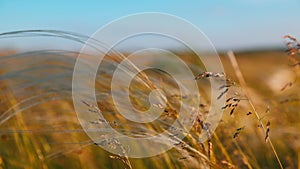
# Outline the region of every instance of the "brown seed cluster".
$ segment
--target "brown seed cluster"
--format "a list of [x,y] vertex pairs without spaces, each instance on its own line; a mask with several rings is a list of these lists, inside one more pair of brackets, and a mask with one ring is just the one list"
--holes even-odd
[[[292,67],[294,68],[294,72],[299,71],[300,65],[300,61],[298,55],[299,57],[300,51],[300,44],[297,40],[297,39],[290,35],[283,36],[286,40],[287,51],[289,55],[289,57],[288,57]],[[285,90],[287,88],[292,86],[296,80],[295,78],[294,81],[289,82],[284,85],[281,89],[281,91]]]
[[[283,37],[287,40],[286,44],[288,48],[287,51],[291,57],[292,56],[293,56],[300,53],[300,44],[295,37],[294,37],[290,35],[286,35]],[[296,63],[299,64],[299,63],[300,62]]]
[[231,97],[226,100],[226,105],[221,108],[224,109],[230,109],[230,115],[234,115],[233,114],[236,108],[241,100],[242,99],[234,98],[236,97]]
[[208,72],[204,72],[199,74],[195,77],[195,80],[206,78],[213,77],[223,77],[226,75],[222,72],[223,73]]
[[268,121],[266,125],[266,129],[265,138],[265,142],[267,142],[269,137],[270,127],[270,121]]
[[237,138],[240,133],[245,127],[246,126],[242,127],[239,128],[235,130],[237,131],[235,132],[233,138]]
[[300,101],[300,99],[298,98],[286,98],[288,99],[281,100],[280,103],[281,104],[293,102],[297,102]]
[[280,90],[281,91],[283,91],[289,87],[291,87],[293,84],[293,82],[289,82],[285,84]]
[[216,98],[219,99],[223,96],[225,95],[223,94],[226,94],[229,90],[228,86],[226,89],[225,87],[225,90],[221,92],[221,94]]
[[101,113],[101,110],[97,107],[99,106],[93,105],[83,100],[81,102],[88,107],[88,111],[94,113]]

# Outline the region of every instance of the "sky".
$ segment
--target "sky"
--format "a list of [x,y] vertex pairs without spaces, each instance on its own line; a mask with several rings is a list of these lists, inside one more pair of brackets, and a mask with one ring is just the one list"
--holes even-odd
[[[90,36],[101,27],[110,22],[124,16],[136,13],[147,12],[161,12],[171,14],[187,20],[204,32],[218,50],[227,50],[234,49],[238,50],[283,47],[284,43],[282,36],[290,34],[300,38],[300,0],[240,0],[188,1],[165,0],[163,1],[156,0],[148,1],[132,0],[128,1],[118,1],[114,0],[104,1],[35,1],[31,0],[25,1],[0,0],[0,33],[19,30],[34,29],[50,29],[70,31]],[[27,43],[14,41],[6,44],[17,47],[28,46],[29,42]],[[53,41],[53,45],[58,44]]]

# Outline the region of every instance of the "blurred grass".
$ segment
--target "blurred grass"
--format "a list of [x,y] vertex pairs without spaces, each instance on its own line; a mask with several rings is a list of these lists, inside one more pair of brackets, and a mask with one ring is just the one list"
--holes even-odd
[[[84,133],[77,119],[71,100],[63,98],[52,100],[23,109],[22,105],[16,106],[23,99],[28,97],[28,93],[35,95],[41,94],[49,82],[45,82],[41,88],[33,86],[25,89],[11,88],[17,84],[22,84],[24,79],[20,78],[15,81],[9,81],[12,79],[2,79],[0,85],[1,92],[0,99],[0,116],[9,109],[13,107],[12,113],[21,110],[0,126],[0,169],[31,168],[121,168],[129,168],[120,160],[110,158],[111,154],[92,143],[88,136]],[[237,59],[242,72],[250,89],[251,93],[255,98],[255,106],[262,117],[261,121],[265,124],[270,120],[271,124],[270,136],[285,168],[297,168],[300,162],[296,155],[300,153],[300,111],[299,92],[299,83],[284,91],[275,91],[270,81],[276,74],[289,69],[286,53],[279,51],[237,53]],[[208,156],[208,152],[211,151],[209,160],[216,165],[211,168],[279,168],[270,146],[264,141],[265,133],[258,127],[259,123],[253,115],[246,115],[250,109],[247,101],[242,101],[232,117],[226,109],[221,122],[213,136],[210,143],[198,144],[193,137],[185,138],[185,142],[202,153]],[[131,167],[140,169],[147,168],[209,168],[205,161],[191,151],[179,149],[174,148],[163,154],[153,157],[141,159],[130,159]],[[221,55],[221,59],[224,65],[227,76],[237,82],[234,71],[226,55]],[[108,101],[97,103],[106,112],[115,111],[108,99],[100,98]],[[244,97],[237,84],[228,95],[234,95],[238,93],[240,97]],[[64,85],[70,82],[70,78],[62,78],[58,87],[71,87]],[[1,75],[8,73],[14,68],[0,67]],[[245,127],[236,139],[232,137],[239,127]],[[36,72],[32,77],[43,77],[44,71]],[[57,65],[58,62],[46,60],[42,63]],[[50,74],[58,74],[61,70],[51,69]],[[113,115],[105,116],[112,121],[117,117]],[[5,56],[14,52],[10,51],[0,54]],[[197,136],[197,131],[194,127],[191,132]],[[102,85],[100,91],[108,90]],[[282,102],[287,99],[294,99],[294,101]],[[278,78],[274,82],[282,83]],[[183,58],[190,53],[183,53]],[[33,75],[28,73],[22,75]],[[7,64],[2,61],[2,65]],[[58,63],[62,65],[66,63]]]

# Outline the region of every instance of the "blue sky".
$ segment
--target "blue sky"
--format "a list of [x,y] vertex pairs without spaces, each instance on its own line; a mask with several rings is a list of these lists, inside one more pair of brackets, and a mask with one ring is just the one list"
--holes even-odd
[[161,1],[156,0],[148,1],[133,0],[127,1],[117,1],[113,0],[107,1],[41,1],[20,1],[0,0],[0,33],[9,31],[29,29],[51,29],[71,31],[87,35],[90,35],[96,31],[102,26],[120,17],[140,12],[162,12],[172,14],[183,18],[194,24],[206,34],[217,48],[226,50],[231,49],[236,49],[265,48],[283,46],[283,41],[282,36],[286,34],[292,34],[300,39],[300,0],[246,0],[192,1],[174,1],[169,0]]

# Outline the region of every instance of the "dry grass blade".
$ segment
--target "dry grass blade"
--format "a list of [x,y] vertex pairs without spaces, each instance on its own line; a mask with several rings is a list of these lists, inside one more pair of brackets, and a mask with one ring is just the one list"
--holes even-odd
[[[261,119],[260,116],[257,111],[252,101],[251,95],[249,93],[247,85],[245,80],[240,69],[234,54],[232,51],[230,51],[226,54],[228,54],[230,61],[232,65],[235,70],[236,75],[238,79],[243,91],[247,97],[250,105],[253,110],[253,111],[257,118],[265,133],[267,132],[267,130],[266,128],[259,119]],[[269,137],[269,143],[276,158],[281,169],[283,169],[283,166],[280,159],[272,142]]]

